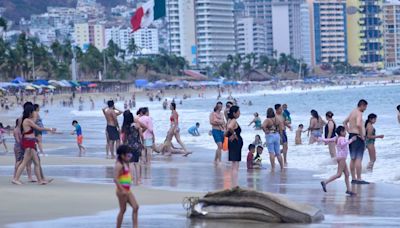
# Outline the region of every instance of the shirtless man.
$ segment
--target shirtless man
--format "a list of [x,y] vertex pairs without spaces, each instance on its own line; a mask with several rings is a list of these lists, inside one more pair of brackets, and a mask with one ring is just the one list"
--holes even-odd
[[109,158],[108,151],[112,152],[111,153],[111,159],[115,158],[114,152],[116,147],[117,149],[120,144],[120,140],[119,127],[118,123],[117,116],[121,115],[123,112],[115,108],[114,103],[111,99],[107,103],[108,107],[107,108],[103,108],[102,110],[107,122],[106,133],[107,136],[109,141],[108,142],[107,146],[110,150],[107,150],[107,158]]
[[350,157],[351,157],[350,168],[352,179],[351,184],[368,184],[370,183],[361,179],[362,161],[365,148],[365,137],[366,133],[362,118],[363,112],[367,109],[367,105],[368,105],[367,101],[362,99],[358,103],[357,108],[353,110],[343,123],[346,130],[349,134],[349,139],[353,137],[353,136],[357,136],[357,140],[349,145]]
[[217,144],[217,148],[214,161],[216,164],[220,162],[221,162],[221,152],[223,147],[224,135],[225,126],[226,124],[224,120],[224,115],[221,113],[223,105],[222,102],[217,102],[216,106],[214,107],[214,111],[210,114],[209,118],[210,124],[212,127],[212,135],[216,144]]
[[281,135],[282,152],[284,160],[284,165],[288,164],[287,163],[288,142],[286,131],[286,127],[289,127],[287,128],[291,129],[291,125],[290,125],[289,121],[285,120],[285,118],[283,114],[283,109],[281,104],[275,104],[275,108],[276,116],[279,121],[283,123],[283,129]]

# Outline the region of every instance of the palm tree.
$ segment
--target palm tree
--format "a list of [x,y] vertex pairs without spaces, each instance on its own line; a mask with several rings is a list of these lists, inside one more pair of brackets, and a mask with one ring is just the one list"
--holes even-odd
[[289,60],[286,54],[285,53],[281,53],[279,58],[278,62],[281,67],[283,67],[283,69],[284,71],[282,72],[287,72],[288,70]]
[[1,17],[0,18],[0,27],[4,28],[3,29],[3,32],[2,33],[3,37],[2,37],[4,40],[6,32],[8,28],[7,21],[5,18]]
[[266,73],[270,72],[269,71],[270,65],[270,60],[267,56],[263,55],[261,57],[260,55],[260,60],[258,64],[259,69],[260,68],[263,68]]
[[134,39],[132,37],[129,41],[127,51],[128,49],[128,53],[131,54],[135,55],[139,50],[140,52],[140,49],[136,44]]

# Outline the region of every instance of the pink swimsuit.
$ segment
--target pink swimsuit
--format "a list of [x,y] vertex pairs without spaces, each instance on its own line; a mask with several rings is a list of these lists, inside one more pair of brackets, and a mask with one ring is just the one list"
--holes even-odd
[[[349,153],[349,150],[348,145],[352,143],[353,141],[354,140],[349,140],[344,137],[340,136],[337,140],[336,145],[336,155],[337,159],[341,159],[342,158],[346,159]],[[326,142],[334,142],[336,141],[336,137],[327,139],[320,138],[321,141]]]

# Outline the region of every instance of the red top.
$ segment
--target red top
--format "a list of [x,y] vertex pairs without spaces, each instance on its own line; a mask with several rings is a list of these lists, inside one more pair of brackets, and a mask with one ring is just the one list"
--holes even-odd
[[[173,113],[170,117],[171,124],[172,123],[176,122],[175,121]],[[176,115],[176,121],[178,124],[179,117],[178,112]]]

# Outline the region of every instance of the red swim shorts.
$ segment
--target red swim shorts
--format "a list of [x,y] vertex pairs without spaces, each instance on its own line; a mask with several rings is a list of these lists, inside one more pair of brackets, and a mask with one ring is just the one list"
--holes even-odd
[[77,135],[77,142],[78,144],[82,144],[83,142],[83,135],[79,135],[78,137]]

